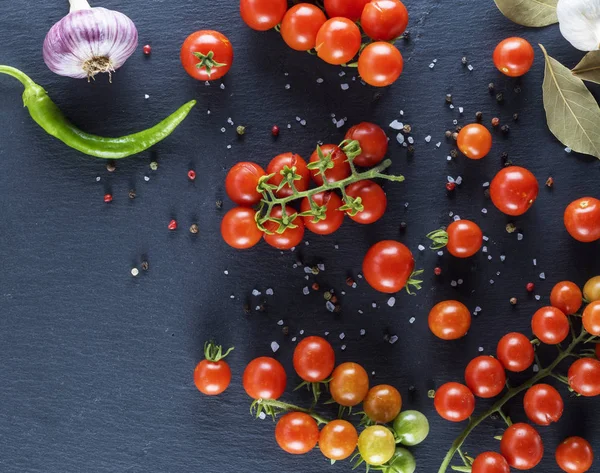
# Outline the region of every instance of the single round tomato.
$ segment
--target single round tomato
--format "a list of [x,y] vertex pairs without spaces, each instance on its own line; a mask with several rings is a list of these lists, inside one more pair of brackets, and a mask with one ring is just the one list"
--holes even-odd
[[401,243],[390,240],[384,240],[372,246],[368,251],[363,261],[363,273],[366,280],[375,290],[385,293],[395,293],[406,287],[409,282],[414,269],[415,262],[411,252],[406,246]]
[[469,310],[463,303],[453,300],[447,300],[439,303],[434,306],[429,313],[428,322],[429,328],[434,335],[443,340],[455,340],[464,337],[467,333],[471,325],[471,315]]
[[202,30],[194,33],[187,37],[181,48],[180,55],[181,63],[188,74],[195,79],[203,81],[215,80],[221,78],[230,70],[233,60],[233,48],[228,38],[219,32],[211,30]]
[[339,461],[350,457],[356,448],[358,440],[358,434],[355,427],[349,422],[344,420],[333,420],[323,427],[320,434],[319,443],[319,447],[324,456],[331,460]]
[[500,394],[504,389],[506,382],[506,375],[503,366],[497,359],[490,356],[480,356],[473,359],[467,366],[465,373],[466,384],[473,393],[475,395],[482,398],[491,398]]
[[243,374],[243,385],[244,389],[249,396],[254,399],[269,399],[276,400],[284,393],[287,382],[287,377],[284,367],[276,360],[269,357],[260,357],[253,360],[247,365]]
[[257,191],[259,179],[266,174],[263,168],[257,164],[252,162],[239,162],[231,168],[226,177],[225,183],[226,191],[230,199],[238,205],[247,206],[251,206],[257,204],[262,198],[262,194]]
[[361,148],[361,153],[354,158],[354,163],[359,166],[366,167],[374,166],[380,163],[384,158],[388,149],[388,138],[385,132],[382,128],[375,124],[367,122],[362,122],[349,129],[345,136],[345,140],[357,140]]
[[583,293],[584,298],[589,302],[600,301],[600,276],[596,276],[589,279],[584,286]]
[[346,189],[346,194],[353,198],[361,198],[364,209],[353,216],[347,211],[349,217],[354,221],[361,224],[370,224],[375,222],[383,216],[387,207],[387,198],[385,193],[381,187],[373,181],[369,180],[363,180],[349,185]]
[[358,61],[358,73],[367,84],[378,87],[384,87],[393,84],[400,76],[403,70],[404,63],[403,58],[399,50],[393,45],[384,41],[372,43],[365,47],[360,54]]
[[583,325],[586,331],[592,335],[600,336],[600,301],[596,301],[589,304],[585,309],[583,313]]
[[402,398],[397,389],[392,386],[383,384],[375,386],[371,388],[363,402],[363,410],[368,417],[374,422],[379,423],[387,423],[393,421],[400,412],[402,405]]
[[221,235],[225,242],[230,246],[237,249],[247,249],[257,244],[263,235],[263,232],[256,226],[255,217],[256,212],[253,209],[244,207],[236,207],[227,212],[223,218],[221,225]]
[[[302,217],[296,217],[293,221],[294,228],[289,227],[284,230],[283,233],[277,233],[279,227],[278,223],[271,221],[266,221],[264,224],[265,229],[272,234],[265,233],[263,238],[269,245],[281,250],[287,250],[297,246],[301,242],[304,235],[304,223]],[[276,206],[271,213],[271,217],[277,219],[281,219],[283,214],[281,206]],[[286,206],[286,216],[292,216],[297,213],[291,206]]]
[[457,138],[457,145],[459,149],[464,155],[470,159],[477,160],[481,159],[488,155],[492,147],[492,134],[482,125],[477,123],[465,125],[460,131]]
[[536,200],[539,190],[539,185],[535,177],[531,172],[524,168],[516,166],[509,166],[499,171],[494,178],[490,186],[490,196],[494,205],[503,213],[512,216],[518,216],[524,214]]
[[370,0],[324,0],[324,7],[328,17],[332,18],[337,17],[343,17],[353,21],[354,22],[360,19],[363,10],[366,4],[368,4]]
[[388,428],[381,426],[370,426],[361,432],[358,442],[358,448],[362,458],[368,465],[377,466],[382,465],[389,461],[394,454],[396,449],[394,436]]
[[321,382],[327,379],[334,369],[335,363],[335,353],[330,343],[322,337],[315,336],[311,336],[304,339],[296,346],[293,357],[293,364],[297,374],[303,380],[309,382]]
[[560,310],[567,315],[571,315],[577,313],[581,306],[583,297],[582,292],[578,286],[574,283],[569,281],[563,281],[556,284],[551,291],[550,300],[552,305]]
[[495,452],[484,452],[476,457],[472,465],[471,473],[510,473],[510,468],[505,458],[501,455]]
[[567,473],[584,473],[590,470],[594,459],[594,455],[592,447],[588,441],[580,437],[569,437],[562,442],[557,448],[555,454],[556,462],[561,469]]
[[583,358],[575,361],[570,367],[568,371],[568,379],[570,387],[577,393],[586,397],[591,397],[600,395],[600,361],[590,358]]
[[240,0],[240,13],[243,20],[250,28],[259,31],[265,31],[273,28],[280,23],[286,12],[288,4],[286,0]]
[[567,206],[564,215],[564,224],[569,234],[578,241],[587,243],[596,241],[600,239],[600,200],[590,197],[585,197],[576,200]]
[[501,453],[511,467],[520,470],[524,470],[531,469],[538,465],[543,456],[544,450],[542,440],[536,429],[527,424],[521,423],[517,423],[507,428],[502,437],[500,448]]
[[[345,216],[344,212],[339,210],[343,203],[340,197],[335,192],[327,191],[312,195],[313,202],[318,206],[326,206],[325,219],[315,222],[314,216],[303,216],[304,226],[314,233],[322,235],[326,235],[331,234],[338,230],[342,224]],[[311,208],[310,203],[307,196],[301,203],[301,212],[308,212]]]
[[465,420],[471,416],[475,407],[475,399],[473,394],[467,386],[454,382],[450,382],[443,385],[436,391],[434,399],[434,406],[439,415],[446,420],[453,422],[460,422]]
[[321,9],[314,5],[309,3],[301,3],[294,6],[287,11],[281,23],[280,32],[285,43],[294,50],[303,51],[309,50],[315,47],[317,34],[322,25],[328,20]]
[[352,407],[362,402],[367,395],[369,390],[369,382],[368,375],[364,368],[359,364],[347,362],[349,363],[343,363],[336,367],[331,377],[331,381],[329,385],[330,392],[334,401],[342,406]]
[[[267,174],[275,174],[268,182],[273,185],[279,186],[284,179],[282,172],[287,173],[294,168],[296,173],[301,179],[294,180],[294,187],[300,192],[307,190],[310,184],[310,173],[305,160],[299,155],[291,152],[287,152],[277,156],[271,160],[267,168]],[[293,192],[288,182],[280,189],[275,191],[276,196],[282,198],[291,196]]]
[[495,49],[493,55],[493,61],[498,70],[509,77],[517,77],[522,76],[530,70],[533,64],[535,55],[534,50],[530,43],[525,39],[517,37],[510,37],[499,43]]
[[318,32],[315,47],[318,56],[327,63],[335,65],[340,65],[348,62],[356,56],[361,46],[361,33],[357,25],[347,18],[339,17],[334,17],[325,22]]
[[403,34],[408,24],[408,12],[404,4],[398,0],[371,0],[364,8],[361,17],[361,25],[365,33],[374,40],[379,41],[388,41],[397,38]]
[[555,345],[560,343],[565,340],[568,335],[570,330],[568,320],[566,316],[561,310],[551,306],[547,306],[540,309],[533,315],[532,322],[532,330],[534,334],[542,343]]
[[407,449],[402,447],[396,447],[394,454],[387,464],[390,468],[385,471],[396,473],[414,473],[416,470],[416,462],[415,458],[411,452]]
[[530,421],[536,424],[546,426],[559,421],[562,416],[564,409],[564,402],[559,392],[553,387],[547,384],[536,384],[526,392],[523,403],[525,412]]
[[427,438],[430,429],[427,417],[420,412],[413,410],[409,410],[400,413],[393,422],[393,427],[397,441],[406,446],[414,446],[419,444]]
[[[316,149],[312,154],[309,161],[312,163],[319,161],[319,149],[325,158],[330,157],[333,165],[333,167],[325,171],[325,175],[328,183],[330,183],[342,180],[350,176],[351,172],[350,166],[348,162],[346,154],[336,145],[332,144],[325,144]],[[319,186],[323,185],[323,175],[316,169],[311,170],[312,178],[317,185]]]
[[513,372],[521,372],[526,370],[534,363],[535,353],[533,346],[528,338],[524,334],[513,332],[502,337],[497,346],[497,357],[506,370]]
[[292,412],[282,416],[276,425],[275,436],[277,442],[281,449],[291,454],[305,454],[312,450],[316,446],[319,439],[319,430],[316,421],[308,414],[301,412]]
[[483,243],[483,234],[479,226],[474,222],[467,220],[458,220],[450,224],[447,229],[448,241],[446,247],[453,256],[461,258],[467,258],[472,256],[478,252],[481,248]]
[[204,394],[209,395],[218,395],[225,391],[230,384],[231,380],[231,370],[227,362],[223,360],[215,361],[217,362],[206,359],[198,363],[194,372],[194,382],[198,390]]

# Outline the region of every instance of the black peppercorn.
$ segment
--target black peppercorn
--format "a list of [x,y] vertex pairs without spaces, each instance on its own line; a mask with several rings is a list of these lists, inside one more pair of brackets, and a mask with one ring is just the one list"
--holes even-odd
[[409,145],[407,149],[409,155],[410,153],[410,155],[414,154],[415,150],[414,146],[413,145]]
[[407,223],[405,222],[401,222],[400,225],[400,231],[402,232],[406,231],[407,225]]
[[498,93],[496,96],[496,101],[499,103],[503,102],[504,99],[503,94],[504,93]]
[[513,115],[513,119],[514,121],[518,121],[519,117],[518,113],[514,113]]
[[490,93],[494,93],[495,89],[495,87],[494,83],[490,83],[489,82],[488,89]]
[[451,104],[452,104],[453,101],[452,96],[451,94],[446,94],[446,99],[445,97],[446,103]]
[[477,121],[482,121],[483,117],[483,113],[481,111],[477,111],[479,112],[476,112],[475,116]]
[[458,157],[458,153],[457,149],[452,149],[450,152],[450,156],[453,158],[457,158]]
[[445,135],[446,138],[451,138],[452,136],[452,131],[448,130],[446,130]]
[[508,125],[504,125],[501,127],[501,131],[505,134],[508,134],[510,130],[510,127]]

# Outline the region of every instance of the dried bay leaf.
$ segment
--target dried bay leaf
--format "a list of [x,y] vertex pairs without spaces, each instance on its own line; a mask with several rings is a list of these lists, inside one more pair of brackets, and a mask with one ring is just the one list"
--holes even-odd
[[569,69],[553,58],[549,56],[545,48],[540,44],[546,60],[545,73],[543,85],[543,98],[548,126],[552,133],[566,146],[577,152],[591,155],[600,159],[600,107],[581,79],[575,76]]
[[557,23],[558,21],[556,10],[558,0],[494,0],[499,9],[507,18],[516,23],[524,26],[533,27],[542,27]]
[[594,82],[600,84],[600,50],[592,51],[585,55],[578,65],[572,70],[573,74],[583,80]]

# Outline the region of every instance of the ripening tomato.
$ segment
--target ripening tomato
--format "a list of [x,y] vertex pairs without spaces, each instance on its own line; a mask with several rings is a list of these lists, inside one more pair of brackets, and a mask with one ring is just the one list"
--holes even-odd
[[453,300],[447,300],[437,304],[431,309],[428,319],[428,324],[431,331],[434,335],[443,340],[455,340],[464,337],[467,333],[471,325],[471,315],[469,310],[463,303]]
[[600,361],[590,358],[583,358],[575,361],[568,370],[568,379],[570,387],[577,393],[586,397],[591,397],[600,395]]
[[491,398],[500,394],[504,389],[506,382],[506,375],[502,364],[496,359],[490,356],[480,356],[473,359],[467,366],[465,372],[465,379],[467,385],[474,395],[483,398]]
[[334,369],[335,363],[335,353],[330,343],[322,337],[314,336],[310,336],[305,338],[295,347],[293,358],[293,364],[297,374],[302,380],[313,383],[316,382],[321,382],[327,379]]
[[379,423],[386,423],[390,422],[396,418],[400,412],[402,405],[402,398],[397,389],[392,386],[383,384],[375,386],[371,388],[363,402],[363,410],[368,417],[374,422]]
[[376,41],[388,41],[397,38],[403,34],[408,24],[408,12],[404,4],[398,0],[371,0],[364,8],[361,17],[361,25],[365,33],[371,38]]
[[361,46],[361,33],[357,25],[347,18],[339,17],[334,17],[325,22],[319,31],[317,35],[315,48],[319,57],[327,63],[335,65],[340,65],[348,62],[356,56]]
[[516,166],[509,166],[499,171],[494,178],[490,186],[490,196],[493,203],[498,209],[505,214],[512,216],[518,216],[524,214],[536,200],[539,190],[539,185],[535,177],[531,172],[524,168]]
[[263,235],[263,232],[256,226],[255,217],[256,212],[253,209],[244,207],[236,207],[227,212],[223,218],[221,225],[221,235],[225,242],[230,246],[237,249],[247,249],[257,244]]
[[370,0],[324,0],[324,7],[328,17],[332,18],[337,17],[343,17],[353,21],[354,22],[360,19],[365,5],[369,3]]
[[583,293],[584,298],[589,302],[592,302],[600,300],[600,276],[596,276],[589,279],[584,286]]
[[368,375],[364,368],[357,363],[343,363],[336,367],[331,377],[331,381],[329,387],[333,400],[342,406],[351,407],[357,405],[363,401],[369,390],[369,382]]
[[564,402],[559,392],[553,387],[547,384],[536,384],[526,392],[523,403],[525,412],[530,421],[536,424],[546,426],[559,421],[562,416],[564,408]]
[[[266,221],[264,224],[265,229],[272,234],[264,233],[264,240],[270,245],[281,250],[286,250],[295,247],[301,242],[304,235],[304,223],[301,217],[296,216],[296,217],[293,221],[294,228],[290,227],[286,228],[282,233],[278,233],[279,224],[272,221]],[[281,219],[283,214],[281,206],[276,206],[271,213],[271,217],[277,219]],[[288,216],[298,215],[294,208],[290,206],[286,206],[286,215]]]
[[299,51],[306,51],[315,47],[317,34],[322,25],[328,20],[321,9],[314,5],[309,3],[301,3],[294,6],[287,11],[281,23],[280,33],[288,46],[293,49]]
[[502,364],[506,370],[513,372],[521,372],[526,370],[534,363],[535,353],[533,346],[528,338],[521,333],[512,332],[506,335],[499,341],[497,348],[497,355],[498,359]]
[[276,425],[275,434],[276,441],[281,448],[288,453],[297,455],[302,454],[306,454],[316,446],[319,439],[319,430],[316,421],[308,414],[301,412],[291,412],[282,416]]
[[474,410],[475,406],[475,399],[473,394],[467,386],[454,382],[450,382],[441,386],[435,393],[434,402],[434,406],[439,415],[446,420],[453,422],[460,422],[465,420],[470,417]]
[[590,470],[594,459],[594,455],[592,447],[588,441],[580,437],[574,437],[566,438],[556,449],[555,456],[558,466],[567,473],[584,473]]
[[428,418],[419,411],[411,410],[401,412],[394,420],[393,425],[395,436],[398,442],[406,446],[414,446],[419,444],[425,440],[429,434],[430,428]]
[[492,147],[492,136],[485,126],[477,123],[465,125],[459,132],[457,139],[457,145],[459,149],[464,155],[470,159],[477,160],[481,159],[488,155]]
[[388,149],[388,138],[385,132],[382,128],[375,124],[367,122],[362,122],[349,129],[345,136],[345,140],[357,140],[361,148],[361,153],[355,157],[354,162],[357,166],[367,167],[374,166],[380,163],[384,158]]
[[472,256],[480,250],[483,243],[483,234],[479,226],[470,220],[462,220],[452,222],[447,228],[448,240],[446,247],[453,256],[461,258],[467,258]]
[[[295,169],[296,174],[301,178],[294,181],[294,187],[300,192],[307,190],[310,184],[310,173],[305,160],[299,155],[291,152],[287,152],[277,156],[271,160],[267,168],[267,174],[275,174],[268,182],[274,185],[279,186],[284,179],[284,175],[280,173]],[[276,196],[281,198],[291,196],[293,192],[288,182],[280,189],[275,191]]]
[[584,310],[582,319],[585,330],[592,335],[600,336],[600,301],[596,301],[589,304]]
[[366,280],[375,290],[385,293],[395,293],[406,287],[411,282],[410,279],[414,269],[415,262],[411,252],[406,246],[401,243],[390,240],[384,240],[372,246],[368,251],[363,261],[363,273]]
[[388,428],[376,425],[368,427],[360,434],[358,442],[358,448],[362,458],[368,465],[377,466],[382,465],[389,461],[393,456],[396,449],[394,436]]
[[550,300],[552,305],[560,310],[567,315],[571,315],[577,313],[581,306],[583,297],[582,292],[575,283],[568,281],[563,281],[556,284],[551,291]]
[[180,57],[183,66],[187,73],[195,79],[203,81],[215,80],[221,78],[230,70],[233,60],[233,48],[228,38],[219,32],[210,30],[202,30],[194,33],[187,37],[181,48]]
[[505,458],[501,455],[495,452],[484,452],[476,457],[472,465],[471,473],[510,473],[510,468]]
[[265,31],[275,27],[280,23],[287,10],[287,0],[240,0],[240,13],[243,20],[250,28],[259,31]]
[[[326,235],[331,234],[338,230],[342,224],[345,216],[344,212],[338,209],[343,205],[341,198],[335,192],[329,191],[314,194],[312,197],[314,204],[326,207],[325,219],[315,222],[314,216],[304,216],[303,219],[305,227],[314,233],[322,235]],[[311,209],[309,198],[307,197],[301,201],[301,212],[305,212]]]
[[565,314],[560,310],[551,306],[547,306],[536,311],[532,318],[532,330],[534,334],[542,343],[555,345],[560,343],[565,340],[568,335],[570,330],[568,320]]
[[225,183],[226,191],[232,201],[239,205],[246,206],[251,206],[257,204],[262,199],[262,194],[257,191],[257,186],[260,179],[266,174],[263,168],[257,164],[252,162],[239,162],[231,168],[226,177]]
[[276,400],[284,393],[287,382],[287,377],[284,367],[276,360],[269,357],[260,357],[253,360],[247,365],[243,374],[243,385],[244,389],[249,396],[254,399],[269,399]]
[[564,224],[569,234],[578,241],[587,243],[596,241],[600,239],[600,200],[590,197],[585,197],[576,200],[567,206],[564,215]]
[[534,50],[530,43],[525,39],[517,37],[510,37],[499,43],[495,49],[493,55],[493,61],[498,70],[509,77],[517,77],[522,76],[530,70],[533,64],[535,55]]
[[[309,161],[311,163],[319,162],[319,149],[324,158],[330,157],[333,167],[325,171],[325,176],[328,183],[336,182],[344,179],[350,176],[351,172],[350,166],[348,162],[346,154],[336,145],[332,144],[326,144],[320,146],[313,152]],[[318,169],[311,169],[312,180],[319,186],[323,185],[323,177]]]
[[346,187],[346,194],[353,198],[361,198],[364,209],[353,216],[347,211],[349,217],[354,221],[361,224],[370,224],[375,222],[383,216],[387,207],[387,197],[381,186],[370,180],[365,180],[353,183]]
[[358,61],[358,73],[367,84],[378,87],[384,87],[393,84],[400,76],[403,70],[404,63],[403,58],[399,50],[393,45],[384,41],[372,43],[365,47],[360,54]]
[[324,456],[331,460],[339,461],[350,457],[356,448],[358,440],[358,434],[355,427],[349,422],[344,420],[333,420],[323,427],[320,434],[319,443],[319,447]]
[[507,428],[502,437],[500,448],[501,453],[511,467],[520,470],[526,470],[531,469],[538,465],[543,456],[544,450],[542,440],[536,429],[525,423],[517,423]]

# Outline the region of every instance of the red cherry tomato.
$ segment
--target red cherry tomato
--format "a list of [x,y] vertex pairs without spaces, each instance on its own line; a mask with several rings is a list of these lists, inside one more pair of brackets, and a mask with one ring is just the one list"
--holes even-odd
[[361,154],[355,157],[354,162],[357,166],[367,167],[374,166],[380,163],[384,158],[388,149],[388,139],[384,130],[376,124],[363,122],[349,129],[345,137],[346,140],[357,140],[361,148]]
[[356,56],[361,46],[361,33],[357,25],[347,18],[339,17],[334,17],[325,22],[319,31],[317,35],[315,48],[319,57],[327,63],[335,65],[340,65],[348,62]]
[[350,422],[343,420],[333,420],[326,425],[321,431],[319,441],[319,447],[324,456],[329,459],[337,461],[346,459],[355,451],[358,440],[358,435],[355,427]]
[[[264,233],[264,240],[270,245],[281,250],[286,250],[295,247],[301,242],[304,235],[304,223],[302,217],[296,217],[293,221],[294,228],[287,228],[281,233],[277,233],[279,226],[279,224],[272,221],[268,221],[263,224],[266,230],[273,234]],[[278,219],[282,218],[283,213],[281,206],[276,206],[271,213],[271,217]],[[297,213],[292,207],[286,205],[286,215],[291,216]]]
[[365,413],[373,422],[384,423],[388,423],[394,420],[400,412],[402,405],[402,398],[397,389],[392,386],[383,384],[371,388],[363,402],[363,409]]
[[385,293],[395,293],[406,287],[413,272],[415,263],[412,254],[408,248],[401,243],[389,240],[385,240],[373,245],[368,251],[363,261],[363,274],[368,283],[376,290]]
[[536,424],[546,426],[559,421],[562,416],[564,408],[564,402],[559,392],[553,387],[547,384],[536,384],[526,392],[523,403],[525,412],[530,421]]
[[275,359],[268,357],[260,357],[251,361],[247,366],[243,374],[243,385],[244,389],[249,396],[254,399],[269,399],[276,400],[284,393],[287,382],[287,378],[286,373],[282,365]]
[[387,42],[382,41],[372,43],[365,47],[360,54],[358,61],[358,73],[367,84],[378,87],[384,87],[393,84],[400,76],[403,70],[404,63],[403,58],[399,50],[393,45]]
[[311,336],[302,340],[295,349],[293,357],[293,365],[299,377],[305,381],[310,382],[321,382],[328,378],[335,366],[335,353],[330,343],[321,337],[315,336]]
[[309,50],[315,47],[317,34],[322,25],[328,20],[321,9],[314,5],[309,3],[300,3],[289,9],[283,18],[280,30],[282,37],[288,46],[294,50],[303,51]]
[[302,454],[306,454],[316,446],[319,439],[319,430],[316,422],[310,415],[300,412],[291,412],[281,417],[276,426],[275,433],[275,437],[278,444],[282,449],[288,453],[297,455]]
[[504,40],[498,44],[493,53],[493,61],[498,70],[509,77],[518,77],[527,73],[531,68],[533,64],[535,55],[534,50],[530,43],[525,39],[517,37],[512,37]]
[[[307,190],[310,184],[310,173],[305,160],[299,155],[291,152],[287,152],[277,156],[271,160],[267,168],[267,174],[275,174],[268,182],[278,187],[285,177],[280,173],[286,168],[295,168],[296,173],[302,178],[294,181],[294,185],[299,192]],[[282,188],[274,193],[281,198],[290,196],[294,193],[287,182]]]
[[516,166],[510,166],[503,169],[497,173],[492,182],[490,188],[490,196],[494,205],[502,212],[511,216],[518,216],[524,214],[536,200],[539,190],[539,185],[535,177],[531,172],[524,168]]
[[247,249],[257,244],[263,235],[262,231],[258,229],[255,220],[255,216],[256,212],[252,209],[243,207],[237,207],[227,212],[222,221],[221,226],[221,234],[225,242],[232,247],[238,249]]
[[450,382],[441,386],[435,393],[434,404],[436,410],[441,417],[449,421],[456,422],[460,422],[465,420],[470,417],[474,410],[475,406],[475,399],[472,392],[465,386],[459,383],[454,382]]
[[220,360],[216,362],[205,359],[200,362],[196,367],[194,373],[194,381],[198,390],[204,394],[209,395],[218,395],[225,391],[230,384],[231,380],[231,369],[226,361]]
[[535,351],[530,341],[524,334],[514,332],[506,335],[499,341],[497,349],[497,355],[498,359],[502,364],[506,370],[513,372],[521,372],[529,368],[534,363]]
[[532,319],[532,330],[534,334],[542,343],[555,345],[560,343],[565,340],[568,335],[570,330],[568,320],[565,314],[557,308],[551,306],[547,306],[537,310]]
[[[326,180],[331,183],[342,180],[350,176],[351,172],[350,166],[347,160],[347,156],[337,145],[331,144],[326,144],[319,147],[324,158],[330,157],[333,165],[332,169],[327,169],[325,172]],[[323,178],[321,173],[316,169],[312,169],[311,172],[314,182],[319,186],[323,185]],[[309,162],[312,163],[320,161],[318,149],[312,153]]]
[[592,335],[600,336],[600,301],[596,301],[589,304],[585,309],[583,313],[583,325],[586,331]]
[[587,243],[596,241],[600,239],[600,200],[590,197],[585,197],[576,200],[567,206],[564,215],[564,224],[569,234],[578,241]]
[[566,439],[557,447],[555,455],[556,461],[560,468],[567,473],[584,473],[591,469],[594,458],[592,447],[588,441],[580,437],[570,437]]
[[482,398],[491,398],[496,396],[502,392],[506,383],[506,375],[502,364],[496,359],[490,356],[480,356],[473,359],[467,366],[465,373],[466,384],[473,393],[475,395]]
[[240,13],[243,20],[250,28],[259,31],[265,31],[273,28],[280,23],[287,10],[287,0],[240,0]]
[[[336,193],[329,191],[313,194],[312,199],[317,206],[325,206],[327,209],[325,214],[326,218],[317,222],[314,221],[314,217],[310,216],[303,217],[305,227],[314,233],[322,235],[328,235],[333,233],[339,229],[343,222],[345,213],[339,210],[343,203],[340,197]],[[301,212],[306,212],[312,209],[307,196],[301,203]]]
[[473,463],[471,473],[510,473],[510,468],[505,458],[501,455],[495,452],[484,452],[476,457]]
[[464,126],[460,131],[457,138],[457,145],[459,149],[464,155],[470,159],[477,160],[481,159],[488,155],[492,147],[492,135],[483,125],[475,123]]
[[600,395],[600,361],[590,358],[583,358],[575,361],[568,370],[568,379],[570,387],[577,393],[586,397],[591,397]]
[[368,4],[370,0],[324,0],[324,7],[328,17],[332,18],[337,17],[345,17],[355,22],[360,19],[363,10],[366,4]]
[[374,182],[369,180],[364,180],[349,185],[346,189],[346,194],[351,197],[355,198],[361,198],[364,209],[353,216],[348,212],[349,217],[354,221],[361,224],[370,224],[375,222],[383,216],[387,207],[387,197],[381,186]]
[[257,191],[257,186],[260,178],[265,175],[264,169],[257,164],[252,162],[239,162],[231,168],[226,177],[225,184],[227,193],[232,201],[239,205],[246,206],[251,206],[257,204],[262,199],[262,194]]
[[544,450],[542,440],[538,432],[528,424],[518,423],[507,428],[502,437],[500,447],[501,453],[507,461],[510,466],[516,469],[521,470],[531,469],[538,465],[543,456]]
[[368,375],[364,368],[359,364],[346,362],[348,363],[343,363],[336,367],[331,377],[331,381],[329,387],[331,395],[334,401],[342,406],[351,407],[358,405],[364,400],[368,393],[369,389],[369,382]]
[[455,340],[461,338],[466,335],[471,325],[471,315],[469,309],[463,304],[454,300],[449,300],[438,303],[434,306],[429,313],[428,322],[429,327],[433,334],[439,338],[445,340]]
[[397,38],[403,34],[408,24],[408,12],[404,4],[398,0],[373,0],[365,5],[361,17],[361,25],[365,33],[374,40],[379,41],[388,41]]
[[217,31],[207,30],[202,30],[194,33],[187,37],[181,48],[180,57],[183,66],[187,73],[195,79],[203,81],[215,80],[221,78],[230,70],[233,60],[233,49],[231,44],[227,37]]
[[582,292],[578,286],[574,283],[569,281],[563,281],[556,284],[553,288],[551,292],[550,298],[552,306],[557,308],[567,315],[571,315],[577,313],[581,306],[583,297]]
[[453,256],[461,258],[467,258],[472,256],[480,250],[483,243],[483,234],[479,226],[474,222],[466,220],[458,220],[450,224],[447,229],[448,239],[446,247]]

